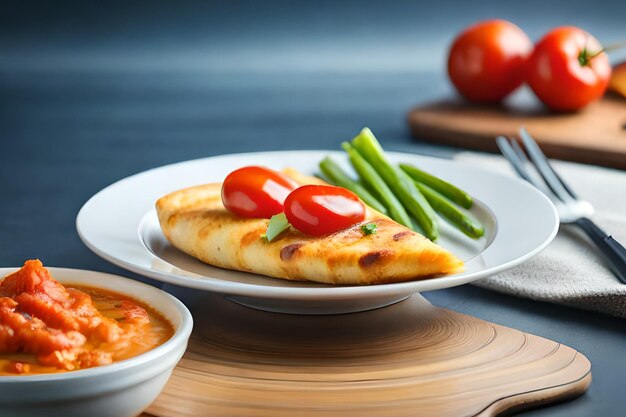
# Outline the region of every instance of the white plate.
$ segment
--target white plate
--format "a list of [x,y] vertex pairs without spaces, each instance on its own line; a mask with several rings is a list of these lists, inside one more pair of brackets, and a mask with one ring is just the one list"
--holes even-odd
[[535,188],[518,179],[496,174],[476,166],[454,161],[400,153],[387,153],[392,161],[412,163],[465,189],[478,200],[471,212],[485,225],[486,235],[475,242],[443,222],[439,244],[454,253],[467,263],[463,273],[437,278],[399,283],[368,286],[330,286],[321,284],[289,281],[209,266],[173,248],[162,235],[154,207],[156,200],[169,192],[198,184],[220,181],[232,170],[247,165],[263,165],[279,169],[290,166],[309,174],[317,172],[317,163],[329,153],[346,168],[350,168],[343,153],[328,151],[285,151],[226,155],[174,164],[151,170],[126,178],[100,191],[83,206],[77,217],[77,231],[85,244],[104,259],[129,270],[171,284],[222,293],[243,304],[266,310],[297,313],[324,314],[359,311],[380,307],[399,301],[414,293],[456,286],[486,277],[524,262],[547,246],[558,230],[558,217],[553,204]]

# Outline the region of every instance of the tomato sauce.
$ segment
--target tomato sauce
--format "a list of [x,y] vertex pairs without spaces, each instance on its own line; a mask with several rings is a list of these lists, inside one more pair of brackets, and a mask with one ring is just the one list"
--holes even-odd
[[158,312],[126,296],[100,289],[80,286],[64,286],[53,278],[39,260],[30,260],[19,270],[5,277],[0,283],[0,375],[23,375],[64,372],[104,365],[133,357],[159,346],[173,335],[174,329]]

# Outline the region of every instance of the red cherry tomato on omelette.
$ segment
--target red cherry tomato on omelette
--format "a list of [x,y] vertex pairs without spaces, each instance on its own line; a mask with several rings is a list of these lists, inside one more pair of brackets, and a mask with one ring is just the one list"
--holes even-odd
[[551,31],[538,42],[529,61],[527,81],[530,87],[541,101],[552,110],[561,111],[572,111],[577,110],[602,97],[608,85],[611,74],[611,67],[607,56],[598,40],[585,31],[575,27],[561,27]]
[[507,21],[501,20],[488,20],[469,27],[455,39],[449,53],[448,62],[448,73],[452,82],[461,95],[471,101],[482,103],[491,103],[498,102],[520,86],[524,80],[526,60],[532,51],[533,44],[526,34],[517,26]]
[[231,172],[225,179],[222,186],[222,201],[225,207],[234,214],[244,217],[255,218],[268,218],[283,211],[283,203],[291,191],[297,188],[298,184],[279,172],[261,166],[247,166]]
[[298,188],[290,194],[285,201],[284,208],[287,219],[292,226],[303,233],[314,236],[324,236],[345,229],[365,219],[365,206],[355,194],[345,188],[333,186],[319,185],[306,185]]

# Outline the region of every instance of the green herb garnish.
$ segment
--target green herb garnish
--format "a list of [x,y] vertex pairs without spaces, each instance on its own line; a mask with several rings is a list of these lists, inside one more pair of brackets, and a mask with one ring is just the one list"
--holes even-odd
[[375,234],[377,231],[377,225],[374,223],[369,223],[361,226],[361,230],[366,236],[368,235]]
[[271,217],[270,221],[267,228],[266,233],[262,236],[266,241],[270,242],[273,240],[283,232],[288,229],[290,225],[284,213],[280,213]]

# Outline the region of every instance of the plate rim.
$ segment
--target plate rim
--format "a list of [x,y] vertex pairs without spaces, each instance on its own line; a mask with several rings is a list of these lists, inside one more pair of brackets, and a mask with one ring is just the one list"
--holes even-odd
[[[444,161],[463,166],[467,169],[486,172],[490,175],[516,182],[542,200],[551,209],[553,228],[543,241],[533,249],[518,257],[490,268],[463,275],[454,275],[418,280],[372,285],[360,285],[315,287],[311,288],[271,286],[231,281],[225,281],[218,278],[206,277],[196,274],[199,278],[186,277],[167,273],[137,265],[109,254],[90,242],[81,229],[81,219],[94,199],[111,188],[153,171],[185,164],[218,158],[237,158],[258,155],[300,153],[322,153],[339,155],[341,151],[322,149],[307,149],[305,150],[282,150],[229,153],[181,161],[148,169],[123,178],[108,185],[90,197],[83,205],[77,215],[75,223],[78,234],[82,242],[93,252],[107,261],[132,272],[169,284],[232,295],[238,295],[261,298],[301,300],[318,300],[322,298],[328,300],[353,298],[357,296],[375,297],[403,293],[411,293],[448,288],[464,284],[493,275],[520,264],[535,256],[551,243],[559,229],[558,212],[550,199],[534,187],[521,179],[480,167],[468,162],[405,152],[386,152],[393,157],[407,157],[438,161]],[[137,242],[148,257],[168,263],[146,249],[138,236]],[[494,212],[494,216],[498,229],[500,223]],[[484,203],[488,210],[492,211],[489,205]],[[496,234],[493,244],[498,238]]]

